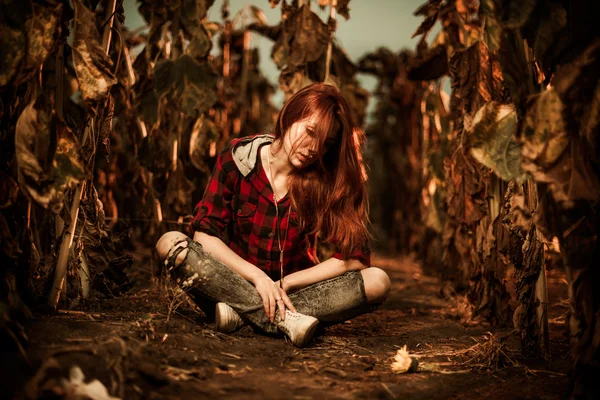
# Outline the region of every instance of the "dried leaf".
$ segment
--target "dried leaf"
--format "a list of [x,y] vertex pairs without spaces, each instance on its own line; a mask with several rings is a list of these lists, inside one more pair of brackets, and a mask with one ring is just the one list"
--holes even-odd
[[448,58],[445,46],[439,45],[427,50],[425,53],[414,58],[408,68],[408,78],[412,80],[432,80],[437,79],[448,73]]
[[[77,183],[85,177],[84,167],[78,154],[76,141],[71,131],[63,124],[58,122],[45,97],[41,96],[35,101],[28,105],[20,116],[17,122],[15,136],[15,149],[19,174],[19,183],[21,190],[44,208],[50,208],[55,212],[59,212],[62,207],[65,190]],[[53,149],[51,143],[56,143]]]
[[289,99],[291,96],[299,90],[313,83],[304,73],[299,71],[291,72],[285,70],[280,74],[279,81],[280,87],[283,92],[285,96],[285,100]]
[[49,1],[45,4],[37,2],[32,2],[32,15],[27,21],[25,26],[28,37],[27,56],[25,68],[30,69],[36,69],[43,64],[47,57],[54,49],[57,37],[60,27],[59,27],[62,11],[62,4]]
[[570,208],[574,206],[576,200],[585,200],[600,201],[600,182],[589,160],[588,152],[584,150],[583,142],[576,137],[568,135],[563,117],[563,110],[564,106],[555,90],[551,89],[535,97],[531,106],[528,110],[523,126],[523,169],[531,174],[537,182],[547,183],[554,199],[562,208]]
[[13,178],[1,171],[0,172],[0,209],[12,206],[16,201],[18,197],[19,189],[17,182],[15,182]]
[[26,37],[21,29],[13,28],[0,21],[0,49],[2,49],[2,57],[0,57],[0,88],[12,82],[19,71],[19,66],[25,57],[26,41]]
[[185,176],[184,169],[182,162],[178,159],[178,165],[175,171],[169,175],[166,191],[167,196],[166,199],[166,203],[170,206],[168,207],[179,215],[186,215],[192,207],[191,201],[193,192],[195,188],[194,184]]
[[177,102],[182,111],[191,116],[197,116],[197,114],[208,110],[216,101],[215,89],[217,80],[217,76],[213,71],[210,65],[206,63],[200,63],[187,55],[183,55],[174,61],[170,60],[162,60],[157,63],[154,69],[154,75],[155,89],[159,98],[170,94]]
[[500,178],[506,181],[514,179],[522,181],[526,178],[521,167],[521,149],[515,138],[517,133],[517,117],[513,105],[503,105],[496,102],[490,102],[481,108],[475,115],[469,136],[471,154],[478,161],[494,171]]
[[448,214],[452,217],[459,221],[467,224],[471,224],[479,221],[487,212],[485,185],[487,174],[483,171],[484,167],[459,149],[453,152],[452,158],[447,158],[444,162],[445,175],[447,180],[447,194]]
[[186,50],[188,54],[192,57],[196,59],[202,59],[207,57],[210,52],[212,48],[212,35],[203,24],[197,30],[195,34],[189,44]]
[[416,358],[411,358],[407,350],[407,346],[404,344],[403,348],[399,349],[394,357],[394,361],[391,366],[392,370],[397,373],[415,372],[418,367],[418,362]]
[[84,100],[93,102],[97,102],[105,97],[110,89],[117,81],[111,71],[112,65],[111,59],[106,55],[104,50],[101,45],[100,35],[96,27],[96,23],[95,14],[86,7],[78,0],[73,0],[75,12],[72,49],[74,66]]
[[600,163],[600,137],[597,133],[600,125],[600,79],[598,79],[598,71],[600,67],[600,40],[596,40],[572,63],[561,66],[556,72],[553,83],[556,90],[563,103],[563,115],[569,131],[578,133],[590,150],[589,154],[593,157],[593,162]]
[[497,11],[498,21],[503,28],[508,29],[516,29],[521,27],[526,23],[537,4],[537,0],[503,0],[505,1],[494,0]]
[[210,156],[209,152],[210,148],[209,143],[218,141],[219,133],[218,129],[212,121],[205,116],[201,116],[195,123],[191,134],[189,148],[189,154],[192,164],[199,170],[208,174],[210,173],[210,168],[206,161]]
[[317,61],[325,52],[329,39],[329,32],[326,24],[324,24],[317,14],[311,11],[308,5],[304,5],[292,14],[292,15],[285,23],[284,28],[287,32],[288,41],[286,44],[288,53],[287,62],[288,66],[295,69],[303,66],[307,63]]
[[265,14],[264,13],[260,8],[253,5],[250,5],[250,7],[251,15],[253,19],[253,23],[258,25],[260,26],[264,26],[268,25],[268,21]]
[[460,103],[464,112],[471,115],[481,108],[485,104],[493,100],[500,101],[504,98],[502,72],[499,63],[495,58],[490,56],[487,46],[480,41],[463,51],[455,53],[449,63],[452,80],[453,97]]
[[561,5],[551,1],[547,6],[543,8],[544,15],[541,19],[533,45],[534,54],[538,60],[544,60],[547,50],[551,48],[555,42],[557,35],[564,34],[563,31],[567,24],[567,12]]

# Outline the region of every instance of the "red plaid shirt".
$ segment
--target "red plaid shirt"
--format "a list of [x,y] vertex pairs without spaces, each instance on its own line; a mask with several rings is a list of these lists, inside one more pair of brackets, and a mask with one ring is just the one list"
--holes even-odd
[[[241,142],[246,144],[260,136],[255,136],[232,140],[231,146],[219,155],[211,178],[207,186],[203,197],[194,210],[195,216],[191,223],[192,231],[204,232],[219,238],[241,257],[261,269],[274,280],[280,279],[279,262],[280,255],[276,227],[279,224],[282,247],[284,251],[284,276],[311,267],[317,263],[316,250],[316,235],[308,235],[297,223],[296,212],[290,210],[290,200],[287,195],[278,202],[280,220],[277,220],[273,192],[260,159],[260,150],[248,156],[252,158],[246,166],[254,166],[245,176],[236,165],[233,148]],[[370,252],[367,244],[360,249],[356,249],[348,257],[357,259],[366,266],[370,266]],[[272,142],[272,136],[261,135],[263,145]],[[289,218],[287,240],[283,241]],[[342,260],[342,255],[338,252],[332,256]]]

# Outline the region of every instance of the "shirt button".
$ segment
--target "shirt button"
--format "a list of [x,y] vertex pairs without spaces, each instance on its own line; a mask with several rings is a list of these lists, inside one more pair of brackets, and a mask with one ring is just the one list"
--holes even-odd
[[271,238],[273,237],[273,232],[269,232],[268,237]]

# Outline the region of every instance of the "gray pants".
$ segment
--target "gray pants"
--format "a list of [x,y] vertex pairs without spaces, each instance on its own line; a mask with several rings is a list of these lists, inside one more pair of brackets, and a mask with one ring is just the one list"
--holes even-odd
[[[187,241],[187,247],[182,246],[170,250],[165,263],[172,277],[202,310],[210,317],[214,315],[215,303],[224,302],[233,308],[245,322],[267,333],[277,333],[277,328],[269,319],[264,309],[262,300],[254,286],[237,273],[205,251],[199,243],[189,238],[187,238],[174,244],[173,248]],[[377,305],[367,304],[363,278],[360,271],[351,271],[337,277],[310,285],[288,295],[295,307],[297,312],[317,318],[323,326],[332,325],[375,310]],[[175,261],[180,252],[189,249],[184,259],[179,265],[175,267]]]

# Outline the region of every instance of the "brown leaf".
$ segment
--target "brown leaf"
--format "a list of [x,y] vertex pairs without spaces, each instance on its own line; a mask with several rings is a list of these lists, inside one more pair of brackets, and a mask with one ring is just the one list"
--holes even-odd
[[110,89],[118,81],[111,71],[112,65],[112,61],[106,54],[101,45],[100,35],[96,27],[96,23],[95,14],[86,7],[78,0],[73,0],[73,4],[75,9],[75,14],[73,34],[73,60],[83,99],[94,103],[106,97]]
[[503,79],[501,69],[499,64],[495,57],[491,57],[485,44],[479,41],[467,49],[456,53],[450,61],[449,66],[452,82],[453,96],[460,102],[462,110],[466,113],[472,115],[484,105],[490,101],[494,100],[499,101],[503,100]]
[[210,156],[210,143],[218,141],[219,133],[218,129],[212,121],[206,116],[202,115],[195,123],[190,137],[189,152],[190,160],[197,169],[208,174],[210,173],[210,168],[207,162]]
[[12,82],[17,75],[19,66],[25,57],[26,41],[26,37],[22,30],[20,29],[13,28],[3,23],[0,23],[0,49],[2,49],[2,57],[0,57],[0,88]]
[[428,33],[431,29],[437,20],[440,11],[441,1],[434,0],[430,0],[429,2],[424,4],[417,9],[414,13],[415,16],[425,16],[425,20],[421,23],[417,29],[413,34],[411,38]]
[[18,197],[19,189],[17,182],[15,182],[13,178],[1,171],[0,172],[0,209],[12,206],[16,201]]
[[557,69],[553,84],[563,104],[563,115],[569,131],[576,132],[585,142],[585,146],[589,148],[589,154],[595,163],[600,163],[600,137],[597,132],[600,125],[600,80],[597,75],[600,68],[600,40],[596,40],[574,61]]
[[486,175],[482,170],[484,167],[458,149],[451,158],[446,159],[444,165],[446,178],[448,182],[447,193],[448,214],[456,219],[460,222],[471,224],[480,220],[486,213],[485,187]]
[[284,29],[288,38],[286,45],[288,54],[287,61],[288,67],[295,69],[303,66],[309,62],[317,61],[325,52],[330,35],[326,24],[324,24],[317,14],[311,11],[308,5],[304,5],[295,11],[289,19],[285,21]]
[[183,165],[179,159],[177,169],[169,175],[166,191],[167,195],[166,201],[170,209],[174,211],[179,215],[187,215],[192,207],[191,200],[192,196],[191,195],[195,188],[194,184],[185,176]]
[[582,141],[576,136],[568,135],[563,117],[563,110],[564,106],[555,90],[551,89],[534,98],[525,118],[522,135],[523,145],[523,169],[531,174],[536,182],[547,183],[554,199],[562,208],[572,208],[577,200],[585,200],[600,201],[600,182],[589,160],[589,153],[585,148]]
[[[15,150],[18,168],[18,179],[21,190],[44,208],[50,208],[55,212],[59,212],[62,207],[65,190],[82,180],[85,175],[84,168],[78,153],[77,143],[72,133],[66,126],[58,121],[45,96],[39,96],[37,100],[28,105],[18,119],[15,134]],[[54,149],[51,143],[55,143]]]
[[59,25],[61,17],[63,4],[50,1],[45,4],[41,4],[38,2],[32,2],[32,15],[27,21],[25,26],[28,38],[27,55],[25,68],[35,69],[42,65],[47,57],[54,49],[60,27]]
[[516,29],[522,27],[527,21],[536,6],[537,0],[494,0],[497,12],[498,21],[503,28],[508,29]]

